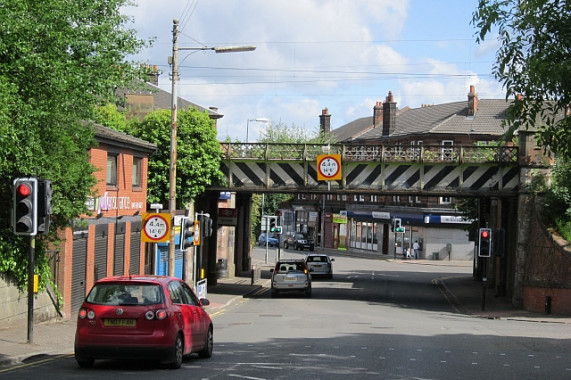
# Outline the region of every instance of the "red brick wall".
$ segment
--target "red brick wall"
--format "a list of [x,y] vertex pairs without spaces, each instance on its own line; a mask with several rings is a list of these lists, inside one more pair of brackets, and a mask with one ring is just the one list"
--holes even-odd
[[[93,212],[95,216],[100,210],[104,217],[114,217],[117,215],[133,215],[137,210],[141,213],[146,211],[148,160],[146,156],[142,158],[141,179],[141,187],[132,188],[132,176],[133,152],[122,148],[117,158],[117,186],[107,186],[106,181],[107,153],[107,146],[101,143],[100,146],[91,150],[91,162],[98,170],[94,173],[97,183],[94,189],[99,202],[99,207],[96,206]],[[110,199],[112,206],[108,209],[101,209],[102,203],[101,197],[105,197]]]
[[[140,215],[146,211],[148,160],[146,155],[142,156],[141,171],[141,187],[132,188],[132,172],[133,154],[131,150],[123,149],[119,151],[117,162],[117,186],[108,187],[106,183],[107,153],[108,146],[101,144],[90,151],[91,162],[97,169],[94,175],[98,183],[93,189],[96,193],[96,197],[106,197],[110,202],[110,207],[101,208],[101,200],[98,207],[95,207],[89,215],[82,215],[82,219],[88,221],[95,218],[100,211],[103,217],[112,220],[108,225],[107,276],[113,275],[115,220],[116,216],[133,216],[136,212]],[[63,298],[63,314],[69,317],[75,311],[71,310],[71,298],[73,251],[73,232],[70,227],[60,233],[61,243],[59,247],[60,251],[60,261],[57,286]],[[88,224],[88,232],[85,289],[89,293],[94,283],[95,224]],[[127,221],[125,226],[124,267],[124,274],[128,274],[131,260],[130,253],[130,234],[132,230],[131,223]],[[140,259],[139,274],[144,272],[144,261],[145,243],[140,243]]]
[[547,297],[551,297],[551,313],[559,315],[571,315],[571,289],[544,288],[538,287],[524,287],[524,306],[526,310],[541,313],[546,313],[546,301]]
[[546,312],[546,297],[551,297],[551,313],[559,315],[571,315],[571,251],[569,243],[554,235],[545,227],[538,216],[534,220],[529,241],[530,248],[526,260],[525,276],[523,286],[524,302],[524,308],[530,311],[542,313]]

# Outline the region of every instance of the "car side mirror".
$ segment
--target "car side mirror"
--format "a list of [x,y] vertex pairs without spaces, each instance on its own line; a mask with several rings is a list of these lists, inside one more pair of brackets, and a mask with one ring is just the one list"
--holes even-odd
[[331,258],[330,261],[332,261],[332,262],[336,260],[333,258]]
[[200,302],[202,306],[206,306],[210,305],[210,301],[208,299],[204,298],[203,298],[199,300],[201,301]]
[[274,268],[272,268],[271,270],[270,268],[270,273],[273,273],[274,272]]

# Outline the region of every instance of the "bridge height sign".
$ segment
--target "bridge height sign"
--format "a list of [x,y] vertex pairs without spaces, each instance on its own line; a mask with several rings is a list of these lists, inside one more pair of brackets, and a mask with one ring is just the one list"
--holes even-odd
[[317,173],[318,181],[342,180],[341,161],[341,154],[324,154],[317,156]]

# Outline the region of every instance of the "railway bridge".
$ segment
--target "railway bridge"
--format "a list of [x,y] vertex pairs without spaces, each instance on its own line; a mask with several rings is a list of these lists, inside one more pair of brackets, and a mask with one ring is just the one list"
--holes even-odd
[[[221,143],[222,153],[221,169],[225,178],[221,185],[210,186],[202,199],[197,202],[198,207],[217,216],[218,199],[220,192],[236,192],[237,225],[235,230],[234,259],[237,273],[250,270],[250,227],[251,195],[255,193],[370,194],[468,198],[478,198],[480,206],[479,226],[505,230],[505,256],[500,258],[474,259],[474,266],[480,277],[486,277],[499,293],[510,296],[515,306],[522,306],[524,266],[527,249],[526,238],[530,222],[532,197],[531,188],[533,178],[538,174],[549,176],[552,162],[536,145],[532,133],[521,132],[518,146],[423,146],[332,144],[305,144]],[[216,282],[216,232],[205,245],[208,257],[205,261],[210,282]]]

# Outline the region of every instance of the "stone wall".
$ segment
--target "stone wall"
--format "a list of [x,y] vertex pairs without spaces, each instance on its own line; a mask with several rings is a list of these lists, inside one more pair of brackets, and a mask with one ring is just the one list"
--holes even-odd
[[[26,325],[28,317],[28,298],[27,293],[21,293],[6,274],[0,273],[0,325],[3,327],[9,327],[19,325]],[[42,322],[54,319],[59,316],[51,298],[46,291],[34,295],[34,323]]]
[[[541,214],[536,206],[532,224],[528,253],[525,264],[525,273],[523,285],[524,308],[529,311],[545,313],[549,312],[559,315],[571,315],[571,244],[547,229],[541,220]],[[550,303],[548,311],[548,301]]]

